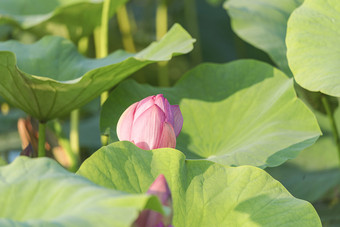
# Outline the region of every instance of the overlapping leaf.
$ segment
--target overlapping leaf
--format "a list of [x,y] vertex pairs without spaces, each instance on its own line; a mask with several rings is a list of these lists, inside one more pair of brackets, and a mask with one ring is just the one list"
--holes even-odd
[[[296,197],[311,202],[315,202],[324,197],[327,192],[332,192],[332,189],[336,190],[336,187],[340,185],[340,175],[338,151],[333,138],[331,124],[330,126],[328,117],[316,112],[317,120],[322,130],[323,134],[314,145],[301,152],[297,158],[288,161],[280,166],[266,169],[273,177],[281,182],[287,189],[291,193]],[[335,118],[340,119],[340,109],[338,108],[335,112]],[[340,122],[338,122],[337,127],[340,128]]]
[[[95,1],[89,0],[63,0],[59,1],[55,0],[29,0],[2,0],[0,3],[0,24],[11,24],[24,29],[28,29],[41,35],[51,34],[58,35],[62,35],[76,41],[83,37],[91,34],[96,26],[100,25],[101,19],[102,8],[104,0],[99,0]],[[125,3],[127,0],[116,0],[110,1],[109,14],[111,17],[119,6]]]
[[[225,6],[232,20],[232,25],[233,29],[241,38],[269,54],[272,59],[288,76],[292,76],[288,63],[286,55],[287,50],[285,42],[288,18],[293,11],[304,2],[302,0],[241,0],[230,0],[225,3]],[[320,93],[313,93],[299,87],[297,91],[300,97],[311,105],[312,108],[321,112],[326,113],[321,100]],[[338,101],[331,97],[326,97],[332,105],[332,110],[338,106]]]
[[177,139],[177,149],[183,151],[188,159],[207,159],[219,163],[230,165],[252,165],[262,167],[279,165],[288,159],[296,157],[298,152],[314,143],[320,133],[315,117],[300,100],[296,98],[292,79],[288,79],[283,73],[267,64],[251,60],[244,60],[222,65],[206,64],[197,67],[188,73],[172,88],[164,89],[156,88],[146,85],[140,85],[132,81],[125,82],[112,92],[109,98],[103,107],[101,115],[101,130],[109,135],[112,141],[117,141],[116,130],[116,125],[120,116],[129,105],[150,95],[161,93],[169,100],[170,104],[179,104],[184,118],[184,123],[182,131]]
[[280,183],[276,181],[262,170],[252,166],[230,167],[204,160],[185,160],[185,156],[177,150],[166,148],[148,151],[142,150],[129,142],[116,142],[99,150],[83,163],[77,173],[84,176],[98,184],[110,188],[131,192],[145,192],[156,175],[164,174],[169,184],[172,193],[174,214],[173,226],[260,226],[321,226],[320,221],[313,207],[308,202],[297,199],[291,196]]
[[290,76],[290,71],[286,56],[286,49],[285,40],[287,24],[288,19],[292,11],[300,5],[304,0],[229,0],[225,2],[224,7],[227,9],[232,21],[232,27],[236,34],[246,41],[269,54],[273,61],[286,73]]
[[314,202],[321,198],[329,191],[336,186],[340,184],[340,174],[337,150],[334,144],[332,136],[326,136],[320,138],[316,144],[305,150],[296,158],[285,163],[278,167],[266,169],[273,177],[281,182],[295,197],[309,201]]
[[159,202],[156,198],[141,194],[129,194],[113,190],[106,189],[95,184],[80,176],[75,175],[67,171],[54,161],[46,158],[33,160],[25,157],[21,157],[16,159],[13,163],[7,166],[0,167],[0,203],[3,207],[0,210],[0,226],[123,226],[130,227],[134,221],[138,216],[139,212],[145,208],[153,209],[161,211],[161,206]]
[[[232,19],[234,31],[242,38],[257,47],[267,52],[272,58],[285,72],[290,73],[286,56],[286,52],[285,37],[288,18],[292,11],[304,1],[288,0],[278,1],[258,0],[254,1],[244,0],[238,1],[230,0],[224,3]],[[300,156],[296,159],[289,161],[283,165],[269,170],[272,175],[282,183],[294,196],[311,201],[315,201],[324,195],[324,193],[339,183],[339,175],[336,148],[332,140],[331,132],[326,129],[329,123],[326,118],[326,122],[321,126],[326,135],[312,147],[302,152]],[[301,98],[305,100],[316,110],[325,113],[321,100],[321,93],[314,93],[308,92],[300,88],[298,92]],[[327,97],[331,104],[332,113],[338,105],[336,98]],[[312,39],[316,41],[315,35],[308,37],[306,35],[300,40],[302,44]],[[305,25],[301,25],[296,31],[302,34],[305,30]],[[310,57],[320,58],[314,54],[308,54],[308,58],[304,61],[308,62]],[[295,51],[299,56],[303,52],[302,49],[297,47]],[[292,41],[296,38],[292,33]],[[314,27],[314,22],[309,25]],[[320,17],[314,17],[318,21]],[[310,48],[306,46],[306,52]]]
[[20,108],[32,116],[37,118],[41,121],[46,121],[56,117],[64,115],[77,108],[85,104],[97,96],[102,92],[112,87],[132,73],[146,65],[156,61],[160,61],[169,60],[172,55],[186,53],[192,50],[194,41],[186,31],[181,26],[176,24],[172,28],[159,42],[153,43],[147,48],[136,54],[130,54],[123,51],[117,51],[105,58],[99,59],[89,59],[84,57],[78,53],[76,47],[68,40],[58,37],[45,37],[36,43],[29,45],[25,45],[15,41],[11,41],[0,43],[0,95],[13,105]]
[[313,91],[319,91],[326,94],[340,97],[340,81],[339,72],[340,68],[339,63],[340,56],[339,52],[340,48],[339,41],[340,15],[340,2],[333,0],[323,1],[325,0],[306,0],[302,6],[293,12],[288,22],[287,35],[286,41],[288,50],[287,55],[290,67],[298,84],[304,88]]

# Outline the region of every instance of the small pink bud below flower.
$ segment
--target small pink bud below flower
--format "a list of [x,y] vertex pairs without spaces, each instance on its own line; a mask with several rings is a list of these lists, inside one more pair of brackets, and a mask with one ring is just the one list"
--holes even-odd
[[155,211],[149,210],[145,210],[141,212],[138,218],[134,223],[134,227],[172,227],[171,223],[172,221],[172,205],[171,192],[169,188],[165,178],[163,174],[160,174],[152,184],[147,192],[147,194],[149,194],[157,196],[161,202],[164,208],[169,208],[167,209],[171,211],[166,215],[163,215]]
[[150,96],[140,101],[133,104],[124,111],[119,120],[117,126],[117,135],[120,141],[125,140],[132,142],[141,149],[148,150],[167,147],[174,148],[176,147],[176,138],[182,129],[183,119],[181,112],[178,105],[170,105],[168,101],[161,93],[155,96]]

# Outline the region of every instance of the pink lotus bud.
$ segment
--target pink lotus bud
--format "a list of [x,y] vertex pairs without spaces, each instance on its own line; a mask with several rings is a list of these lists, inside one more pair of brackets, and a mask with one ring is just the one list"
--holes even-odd
[[132,142],[141,149],[148,150],[167,147],[176,148],[176,138],[182,129],[183,119],[181,112],[178,105],[170,105],[168,101],[161,93],[155,96],[150,96],[140,101],[133,104],[124,111],[117,124],[117,135],[120,141],[125,140]]
[[165,212],[169,211],[168,212],[165,216],[157,212],[150,210],[145,210],[141,212],[137,220],[135,221],[134,226],[137,227],[172,227],[171,223],[172,219],[172,205],[171,192],[169,188],[165,178],[163,174],[160,174],[152,184],[147,192],[147,194],[151,194],[157,196],[161,202],[164,208],[168,208]]

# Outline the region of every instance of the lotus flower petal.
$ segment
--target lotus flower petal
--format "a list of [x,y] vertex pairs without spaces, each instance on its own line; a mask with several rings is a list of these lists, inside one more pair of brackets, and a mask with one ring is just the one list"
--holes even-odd
[[145,111],[155,104],[154,97],[155,96],[149,96],[138,102],[138,104],[135,114],[135,119],[138,119],[140,115],[144,113],[144,111]]
[[135,145],[142,149],[149,150],[157,148],[161,135],[163,128],[163,123],[165,120],[165,114],[157,105],[153,105],[148,109],[141,114],[135,121],[133,125],[130,139],[134,141]]
[[174,122],[173,126],[176,137],[178,136],[182,128],[183,124],[183,117],[179,107],[179,105],[171,105],[171,110],[173,115],[174,121]]
[[167,122],[164,122],[163,125],[163,127],[161,135],[159,142],[159,143],[157,146],[157,148],[163,148],[167,147],[174,148],[176,147],[176,136],[173,128],[171,124]]
[[166,206],[170,206],[171,204],[171,192],[166,180],[165,176],[162,174],[160,174],[152,184],[147,192],[149,194],[156,195],[160,200],[162,204]]
[[117,125],[117,135],[120,141],[126,140],[129,141],[133,124],[134,118],[135,113],[138,102],[136,102],[124,111],[124,112],[120,118]]
[[171,106],[166,98],[161,94],[147,97],[140,101],[133,104],[123,113],[118,122],[117,127],[117,135],[119,140],[126,140],[131,142],[140,148],[147,150],[168,147],[175,148],[176,144],[176,136],[180,133],[183,123],[183,118],[178,105]]
[[172,221],[172,205],[171,192],[168,185],[166,180],[163,174],[160,174],[152,184],[147,192],[147,194],[151,194],[157,196],[161,202],[163,206],[166,206],[171,208],[171,213],[170,213],[166,215],[165,216],[160,213],[150,210],[145,210],[141,212],[138,218],[134,224],[134,226],[139,227],[172,227],[171,223]]
[[158,94],[155,98],[155,104],[159,106],[162,109],[166,116],[166,121],[170,123],[173,127],[174,123],[174,119],[173,114],[171,110],[171,106],[166,98],[164,98],[162,94]]

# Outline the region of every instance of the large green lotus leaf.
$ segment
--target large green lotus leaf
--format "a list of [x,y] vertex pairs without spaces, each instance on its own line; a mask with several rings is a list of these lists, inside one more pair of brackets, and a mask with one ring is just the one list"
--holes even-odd
[[[318,139],[314,145],[302,151],[297,158],[288,161],[280,166],[266,169],[273,177],[281,182],[295,197],[306,200],[310,202],[314,202],[325,196],[327,192],[340,185],[340,177],[339,160],[337,148],[333,138],[332,131],[328,117],[319,113],[315,113],[323,133],[323,135]],[[334,113],[336,119],[340,119],[340,107]],[[340,122],[338,121],[337,127],[340,128]]]
[[99,59],[89,59],[84,57],[78,53],[76,47],[68,40],[58,37],[48,36],[33,44],[27,45],[15,41],[11,41],[0,43],[0,95],[13,105],[20,108],[26,112],[42,121],[46,121],[56,117],[64,115],[77,108],[85,104],[96,97],[104,91],[109,89],[137,70],[155,61],[163,61],[171,59],[171,55],[187,53],[192,50],[194,41],[190,36],[180,25],[176,24],[159,42],[152,43],[149,47],[136,54],[132,54],[121,51],[117,51],[105,58]]
[[[233,30],[243,39],[262,50],[268,53],[273,60],[287,75],[292,76],[292,74],[288,66],[288,63],[286,55],[287,50],[285,42],[286,32],[288,19],[293,10],[303,3],[303,0],[229,0],[224,5],[231,17]],[[300,97],[311,105],[314,109],[326,114],[326,112],[322,103],[320,93],[313,93],[301,88],[297,86],[297,92]],[[326,97],[332,105],[332,110],[338,106],[338,101],[330,97]]]
[[340,1],[332,0],[306,0],[302,6],[293,12],[288,22],[286,43],[288,50],[287,55],[290,67],[293,73],[297,83],[306,89],[313,91],[319,91],[326,94],[334,96],[340,96],[340,76],[339,72],[340,68],[339,64],[340,54],[339,55],[340,46],[338,40],[339,35],[338,31],[340,27]]
[[[104,0],[34,0],[0,0],[0,24],[11,24],[19,27],[23,29],[28,29],[39,34],[44,35],[48,34],[61,35],[68,37],[75,41],[79,40],[80,38],[91,34],[96,26],[100,25],[101,19],[102,8]],[[112,16],[120,5],[124,4],[127,0],[115,0],[110,2],[109,16]]]
[[250,166],[230,167],[204,160],[186,160],[182,152],[174,149],[166,148],[148,151],[140,149],[131,143],[126,141],[114,143],[100,149],[84,162],[77,173],[86,177],[96,183],[109,188],[135,193],[145,192],[148,188],[154,177],[160,174],[164,174],[168,182],[172,193],[174,214],[173,225],[177,227],[184,226],[292,226],[320,226],[320,222],[317,214],[313,207],[308,202],[297,199],[290,195],[286,189],[264,171],[258,168]]
[[289,75],[291,74],[287,61],[286,54],[286,48],[285,41],[287,22],[291,12],[301,4],[304,0],[229,0],[225,2],[224,6],[227,10],[231,18],[232,27],[235,33],[247,42],[269,54],[272,59],[283,71]]
[[336,186],[340,184],[340,171],[337,150],[331,135],[327,135],[320,138],[316,143],[316,144],[306,149],[296,158],[287,162],[280,166],[266,169],[272,176],[283,184],[287,189],[291,193],[296,197],[302,199],[312,202],[314,202],[321,198],[329,191]]
[[179,104],[184,118],[183,128],[177,139],[177,149],[183,151],[188,159],[207,159],[218,163],[230,165],[252,165],[260,167],[276,166],[284,162],[288,159],[296,157],[298,152],[314,143],[321,133],[314,115],[296,96],[293,86],[293,80],[288,78],[280,71],[267,64],[252,60],[241,60],[222,65],[212,64],[203,64],[190,71],[172,88],[162,89],[144,85],[140,85],[133,81],[128,81],[123,83],[113,91],[103,107],[101,115],[101,130],[110,136],[111,141],[117,141],[116,128],[119,117],[129,105],[150,95],[163,93],[171,104]]
[[107,189],[97,185],[82,177],[69,172],[64,169],[57,163],[50,159],[44,158],[35,160],[25,157],[19,157],[11,164],[6,166],[0,167],[0,203],[2,207],[0,210],[0,226],[123,226],[130,227],[133,222],[137,218],[140,211],[146,208],[151,208],[162,212],[161,205],[157,199],[143,194],[129,194],[122,192]]

